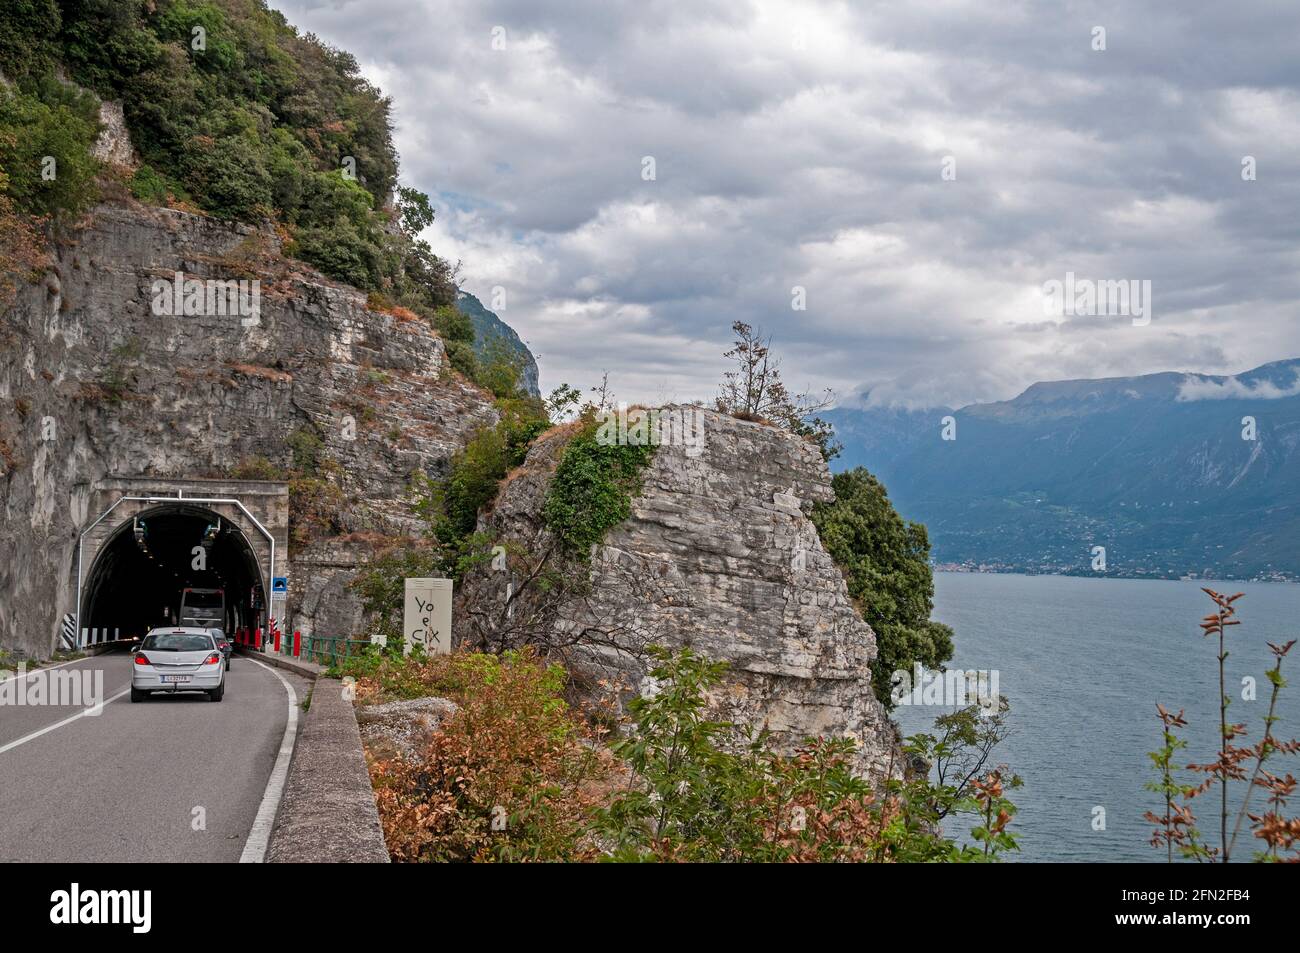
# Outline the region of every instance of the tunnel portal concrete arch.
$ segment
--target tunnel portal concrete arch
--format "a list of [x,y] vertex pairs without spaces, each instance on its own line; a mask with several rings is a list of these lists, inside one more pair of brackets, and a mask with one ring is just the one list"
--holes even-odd
[[218,588],[226,591],[226,628],[265,628],[273,577],[287,564],[288,486],[272,481],[184,480],[118,478],[97,485],[96,518],[82,533],[78,543],[76,631],[97,640],[138,637],[152,627],[176,623],[181,594],[185,588]]

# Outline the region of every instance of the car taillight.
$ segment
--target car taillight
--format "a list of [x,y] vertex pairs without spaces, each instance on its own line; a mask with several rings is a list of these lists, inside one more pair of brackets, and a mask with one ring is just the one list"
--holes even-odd
[[222,663],[222,657],[220,653],[213,653],[204,660],[203,665],[210,665]]
[[147,657],[141,654],[134,656],[134,665],[150,665],[151,663]]

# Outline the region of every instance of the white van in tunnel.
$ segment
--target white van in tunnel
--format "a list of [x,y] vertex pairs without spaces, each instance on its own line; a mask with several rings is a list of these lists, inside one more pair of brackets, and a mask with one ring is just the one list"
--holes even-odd
[[200,628],[225,628],[225,593],[223,589],[207,588],[185,588],[182,593],[178,622],[180,626]]

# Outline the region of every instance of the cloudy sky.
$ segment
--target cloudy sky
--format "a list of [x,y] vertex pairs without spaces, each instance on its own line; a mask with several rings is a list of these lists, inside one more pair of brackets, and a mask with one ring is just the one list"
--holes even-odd
[[[439,216],[427,237],[441,255],[462,262],[463,286],[499,312],[539,355],[544,390],[566,381],[589,388],[606,369],[620,399],[712,398],[733,320],[745,320],[773,334],[790,385],[917,406],[1009,398],[1034,381],[1178,370],[1227,374],[1300,353],[1300,3],[1261,0],[1068,2],[922,0],[871,3],[806,0],[270,0],[296,25],[356,54],[367,76],[393,97],[404,181],[431,193]],[[1085,280],[1151,281],[1150,323],[1122,315],[1068,314],[1044,300],[1044,284],[1069,274]]]

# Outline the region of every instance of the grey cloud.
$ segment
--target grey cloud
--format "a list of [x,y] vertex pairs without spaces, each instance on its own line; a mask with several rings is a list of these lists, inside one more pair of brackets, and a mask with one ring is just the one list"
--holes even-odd
[[[286,0],[278,5],[294,23],[350,50],[393,98],[405,180],[431,193],[440,216],[429,237],[446,256],[463,260],[467,290],[511,289],[509,321],[540,352],[544,384],[592,384],[603,367],[628,399],[711,397],[733,319],[762,325],[774,334],[791,382],[855,393],[862,384],[936,406],[1006,398],[1033,381],[1168,370],[1228,371],[1300,353],[1300,277],[1293,263],[1300,188],[1300,67],[1294,56],[1300,9],[1260,2],[846,4],[828,3],[599,2]],[[1100,279],[1150,279],[1156,296],[1151,327],[1101,319],[1046,322],[1034,289],[1068,271]],[[791,311],[791,286],[807,287],[808,311]],[[1241,181],[1241,156],[1257,157],[1258,180]],[[1093,25],[1107,27],[1107,51],[1088,48]],[[640,179],[643,155],[656,157],[658,180]],[[491,50],[490,30],[507,29],[508,50]],[[957,181],[941,181],[940,162],[956,157]]]
[[1296,369],[1293,381],[1289,386],[1280,387],[1269,380],[1243,381],[1234,376],[1221,379],[1210,378],[1197,375],[1188,375],[1180,384],[1177,399],[1183,402],[1236,399],[1273,400],[1300,395],[1300,369]]

